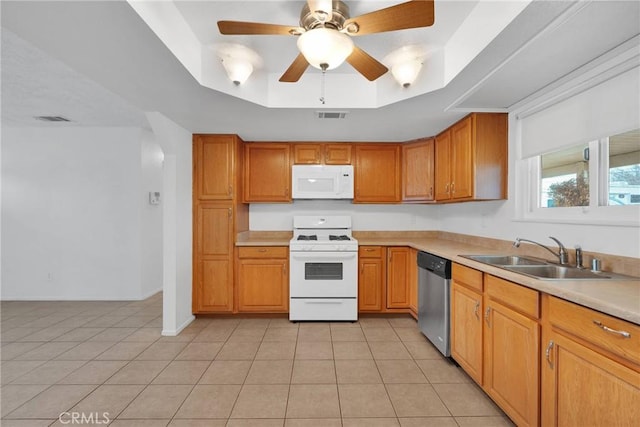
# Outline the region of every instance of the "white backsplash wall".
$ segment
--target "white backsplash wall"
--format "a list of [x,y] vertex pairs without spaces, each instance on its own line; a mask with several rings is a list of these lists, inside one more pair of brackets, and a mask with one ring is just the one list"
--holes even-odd
[[438,212],[440,207],[428,205],[361,204],[355,204],[347,200],[297,200],[290,204],[251,204],[250,209],[250,229],[256,231],[279,231],[292,229],[293,215],[348,215],[352,217],[352,226],[354,231],[396,231],[435,230],[439,229],[440,224]]

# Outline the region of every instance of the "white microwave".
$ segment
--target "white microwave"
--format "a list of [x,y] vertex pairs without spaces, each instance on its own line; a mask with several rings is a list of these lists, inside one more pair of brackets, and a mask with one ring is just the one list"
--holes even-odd
[[292,168],[292,199],[353,199],[354,191],[353,165],[294,165]]

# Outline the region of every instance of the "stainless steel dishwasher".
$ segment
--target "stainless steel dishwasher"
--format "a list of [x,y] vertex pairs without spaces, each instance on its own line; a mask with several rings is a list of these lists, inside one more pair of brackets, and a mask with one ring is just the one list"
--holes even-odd
[[445,356],[450,357],[450,295],[451,261],[426,252],[419,252],[417,257],[418,273],[418,324],[421,331],[438,349]]

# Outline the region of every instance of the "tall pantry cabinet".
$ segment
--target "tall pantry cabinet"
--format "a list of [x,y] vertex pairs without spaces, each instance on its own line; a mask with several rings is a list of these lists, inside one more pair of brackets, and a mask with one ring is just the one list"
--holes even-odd
[[241,170],[243,151],[243,141],[236,135],[197,135],[193,136],[193,278],[192,313],[232,312],[234,308],[234,245],[235,235],[239,232],[248,230],[248,205],[241,203],[242,193],[242,177]]

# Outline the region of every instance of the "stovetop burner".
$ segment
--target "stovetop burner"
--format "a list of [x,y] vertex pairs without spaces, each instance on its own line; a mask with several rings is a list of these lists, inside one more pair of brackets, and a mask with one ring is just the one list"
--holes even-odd
[[336,241],[336,240],[341,241],[348,241],[352,239],[349,236],[345,235],[338,235],[340,236],[333,235],[329,235],[329,240]]
[[314,241],[318,240],[318,239],[317,235],[299,235],[297,238],[297,240],[306,241]]

